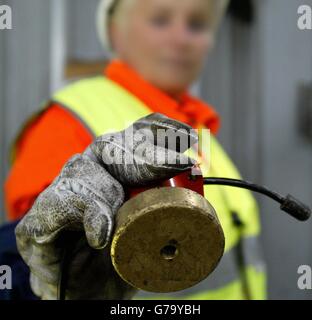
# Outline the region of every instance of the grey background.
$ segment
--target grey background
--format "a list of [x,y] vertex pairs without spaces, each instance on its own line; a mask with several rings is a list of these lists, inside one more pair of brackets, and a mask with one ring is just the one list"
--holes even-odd
[[[201,96],[216,107],[223,119],[223,125],[219,136],[223,144],[246,179],[259,182],[286,194],[291,193],[312,206],[312,144],[303,138],[298,129],[297,117],[300,107],[297,102],[299,84],[312,82],[312,31],[299,31],[297,27],[298,6],[304,4],[312,5],[312,0],[254,0],[257,10],[256,20],[252,26],[247,26],[227,18],[219,32],[218,42],[200,81],[195,90]],[[65,84],[62,71],[67,58],[94,59],[103,58],[103,53],[95,34],[93,18],[97,0],[7,0],[0,3],[10,5],[13,10],[13,30],[0,31],[0,182],[2,186],[8,170],[8,147],[22,122],[55,90]],[[312,222],[301,224],[280,213],[277,204],[258,196],[261,209],[263,247],[268,266],[270,299],[312,299],[312,291],[300,291],[297,287],[297,266],[304,264],[312,265]],[[0,204],[0,222],[4,222],[5,218],[2,198]]]

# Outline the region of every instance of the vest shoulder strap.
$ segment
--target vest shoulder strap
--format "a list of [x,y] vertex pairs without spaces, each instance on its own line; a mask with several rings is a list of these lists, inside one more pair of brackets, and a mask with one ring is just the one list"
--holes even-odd
[[108,132],[120,131],[138,119],[151,113],[150,109],[137,98],[119,85],[109,79],[102,76],[81,80],[60,90],[53,96],[53,100],[74,112],[93,132],[97,136],[101,135]]

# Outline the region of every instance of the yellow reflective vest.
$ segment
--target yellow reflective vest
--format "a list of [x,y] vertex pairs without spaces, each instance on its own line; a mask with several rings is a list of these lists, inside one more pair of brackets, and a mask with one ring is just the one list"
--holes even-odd
[[[266,299],[266,281],[265,266],[262,259],[259,244],[260,225],[258,215],[258,208],[256,202],[251,193],[247,190],[223,186],[205,186],[204,190],[206,199],[212,204],[217,213],[225,234],[225,253],[219,265],[208,278],[189,289],[169,294],[157,294],[140,291],[134,299]],[[71,111],[92,131],[95,137],[103,134],[122,130],[140,118],[150,114],[151,110],[136,97],[119,85],[102,76],[78,81],[60,90],[53,96],[53,100]],[[205,176],[236,178],[241,178],[239,173],[215,137],[211,134],[209,148],[203,149],[204,161],[201,168]]]

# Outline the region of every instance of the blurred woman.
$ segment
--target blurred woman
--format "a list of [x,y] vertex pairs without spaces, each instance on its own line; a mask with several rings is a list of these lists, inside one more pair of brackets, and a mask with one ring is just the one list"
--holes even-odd
[[[227,0],[101,0],[98,11],[98,27],[100,38],[106,50],[110,51],[112,59],[105,69],[103,76],[82,80],[68,86],[56,93],[28,123],[23,129],[16,142],[11,171],[7,179],[5,187],[7,211],[11,220],[20,219],[27,213],[40,193],[53,181],[66,161],[74,154],[83,152],[95,137],[105,133],[123,130],[127,125],[150,113],[160,113],[199,129],[211,129],[210,164],[207,152],[203,159],[202,170],[205,176],[214,176],[240,178],[238,171],[218,142],[216,136],[220,126],[219,116],[211,106],[189,94],[188,90],[203,68],[207,56],[213,47],[216,31],[227,5]],[[257,204],[249,191],[218,186],[205,186],[205,196],[216,210],[225,234],[226,243],[225,254],[216,270],[208,278],[192,288],[168,295],[159,295],[140,292],[136,297],[199,299],[262,299],[266,297],[266,279],[263,262],[259,253],[258,240],[260,229]]]

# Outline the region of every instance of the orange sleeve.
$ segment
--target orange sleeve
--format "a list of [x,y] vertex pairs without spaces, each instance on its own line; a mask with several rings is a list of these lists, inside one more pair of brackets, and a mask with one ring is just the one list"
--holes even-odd
[[15,160],[5,182],[4,188],[6,209],[9,220],[13,220],[21,218],[30,208],[38,195],[49,185],[59,173],[66,161],[73,155],[77,153],[81,153],[93,141],[93,136],[89,130],[68,110],[57,104],[53,103],[37,118],[24,130],[18,141]]

